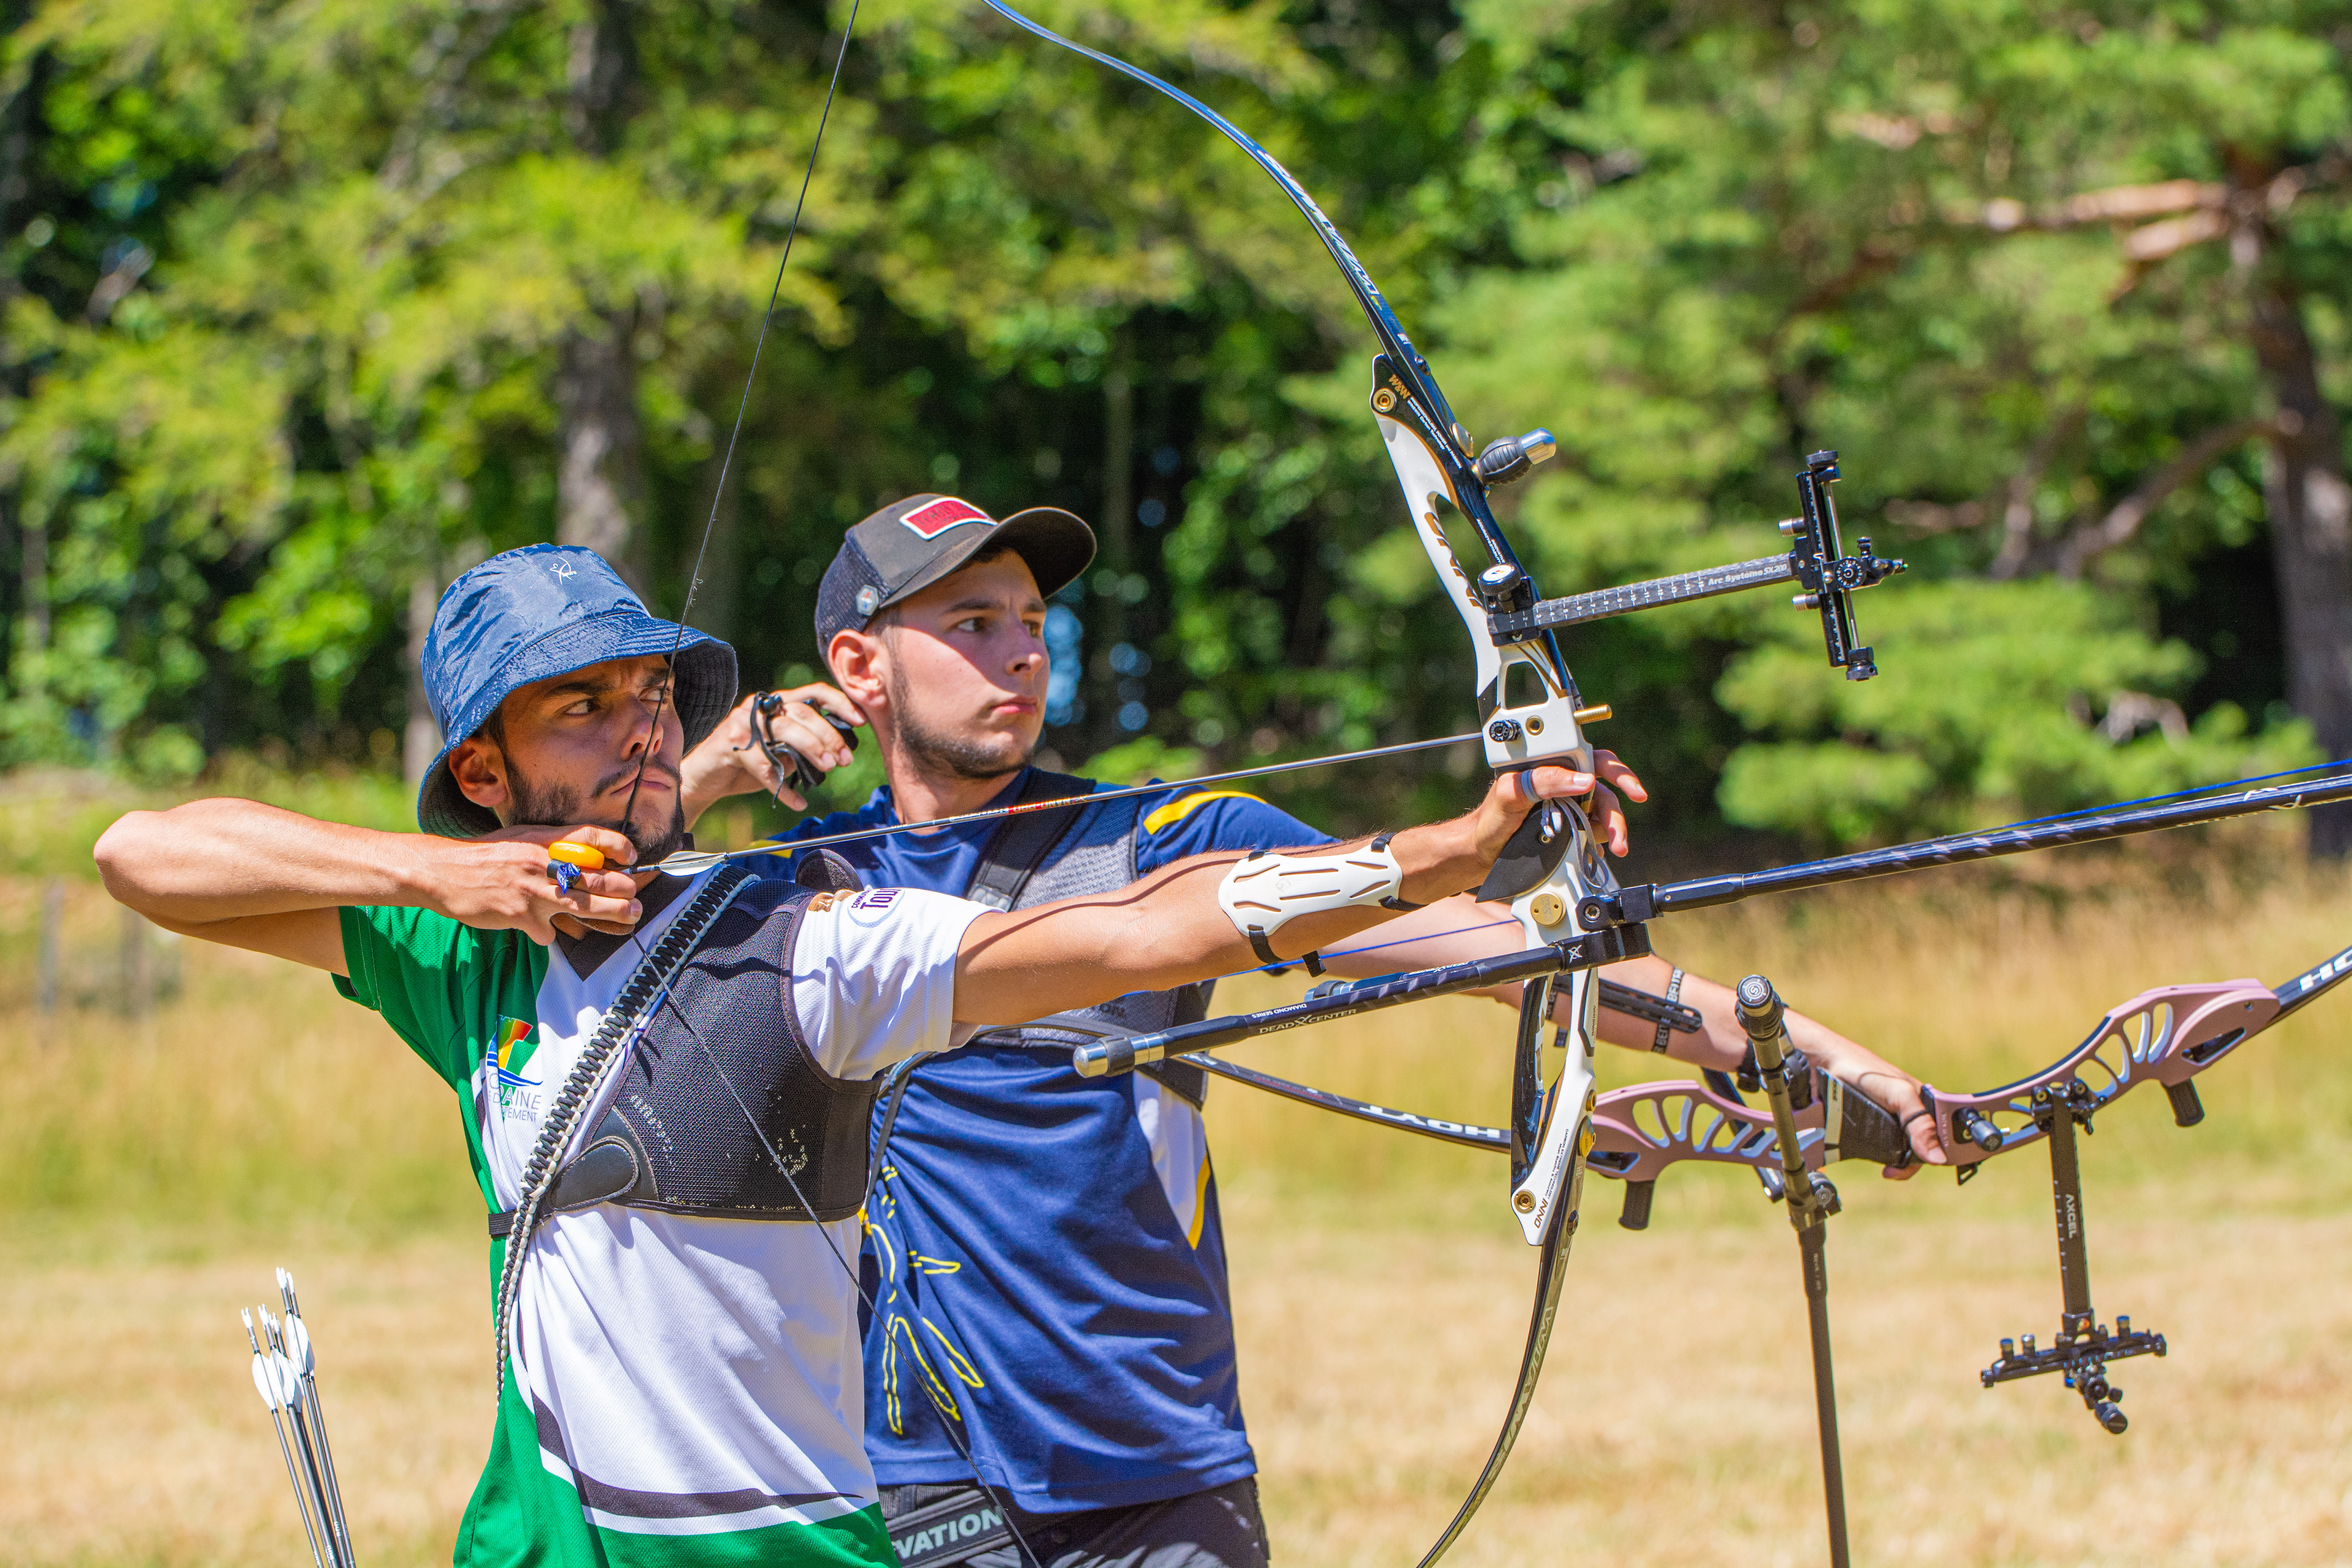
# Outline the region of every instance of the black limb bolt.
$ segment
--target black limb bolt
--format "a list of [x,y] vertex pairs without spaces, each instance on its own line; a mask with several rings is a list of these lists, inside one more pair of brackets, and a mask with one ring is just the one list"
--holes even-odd
[[1954,1125],[1960,1135],[1988,1152],[1998,1152],[2005,1143],[2007,1135],[1991,1121],[1972,1108],[1962,1108],[1954,1112]]
[[2173,1111],[2177,1126],[2186,1128],[2197,1125],[2204,1119],[2205,1111],[2193,1083],[2185,1082],[2165,1085],[2166,1092]]
[[1649,1226],[1656,1181],[1629,1181],[1625,1183],[1625,1196],[1619,1222],[1622,1228],[1633,1231],[1643,1231]]
[[1535,465],[1548,460],[1557,453],[1557,440],[1548,430],[1538,429],[1522,436],[1498,439],[1486,447],[1473,463],[1479,477],[1490,486],[1511,483],[1524,477]]

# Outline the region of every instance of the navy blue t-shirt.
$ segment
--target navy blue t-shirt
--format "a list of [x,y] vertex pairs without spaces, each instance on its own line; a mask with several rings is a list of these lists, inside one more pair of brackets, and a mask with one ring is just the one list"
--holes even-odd
[[[1143,1074],[1082,1079],[1064,1049],[981,1042],[923,1063],[904,1094],[870,1205],[864,1271],[876,1300],[865,1338],[867,1447],[881,1485],[966,1480],[971,1473],[940,1427],[936,1402],[948,1403],[984,1479],[1027,1510],[1050,1513],[1159,1501],[1225,1484],[1255,1472],[1240,1406],[1224,1251],[1202,1116],[1193,1105]],[[1176,786],[1139,802],[1136,859],[1139,876],[1197,853],[1329,843],[1328,837],[1245,794]],[[868,884],[965,893],[995,821],[924,834],[906,833],[836,847]],[[791,837],[810,837],[898,821],[887,787],[858,811],[801,823]],[[1011,804],[1025,773],[991,804]]]

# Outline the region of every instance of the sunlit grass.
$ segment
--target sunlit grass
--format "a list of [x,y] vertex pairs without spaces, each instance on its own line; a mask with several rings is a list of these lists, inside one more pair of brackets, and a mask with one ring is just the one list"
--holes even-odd
[[[296,1268],[319,1339],[362,1558],[373,1567],[445,1560],[488,1430],[485,1248],[451,1094],[370,1016],[337,997],[323,976],[188,944],[181,994],[142,1022],[115,1016],[119,915],[87,882],[68,898],[68,1008],[47,1018],[30,1010],[36,880],[0,888],[0,1563],[290,1563],[302,1552],[234,1312],[267,1291],[272,1264]],[[2057,1326],[2046,1165],[2035,1152],[1995,1162],[1965,1190],[1936,1172],[1901,1186],[1845,1166],[1830,1255],[1858,1562],[1914,1563],[2323,1563],[2352,1560],[2352,996],[2327,998],[2202,1077],[2209,1120],[2183,1133],[2152,1091],[2115,1106],[2084,1148],[2095,1300],[2173,1337],[2173,1355],[2121,1370],[2134,1430],[2111,1439],[2056,1385],[1977,1389],[1999,1336]],[[1530,1260],[1504,1206],[1502,1161],[1364,1127],[1219,1083],[1209,1104],[1234,1268],[1245,1396],[1281,1561],[1393,1565],[1434,1537],[1492,1440],[1524,1334]],[[1740,1172],[1677,1170],[1662,1184],[1650,1232],[1620,1232],[1614,1184],[1592,1182],[1545,1389],[1504,1483],[1458,1551],[1464,1564],[1599,1559],[1636,1564],[1815,1563],[1822,1555],[1801,1300],[1787,1225]],[[2105,1009],[2155,984],[2252,975],[2275,983],[2352,942],[2352,885],[2242,855],[2200,867],[2113,857],[2063,891],[1966,871],[1660,922],[1660,949],[1718,977],[1761,969],[1790,999],[1943,1084],[1975,1089],[2043,1064],[2077,1041]],[[1238,1058],[1394,1105],[1501,1121],[1509,1017],[1489,1003],[1422,1004],[1249,1047]],[[1604,1088],[1656,1076],[1651,1058],[1610,1051]],[[1255,980],[1220,992],[1223,1006],[1263,1005],[1297,984]]]

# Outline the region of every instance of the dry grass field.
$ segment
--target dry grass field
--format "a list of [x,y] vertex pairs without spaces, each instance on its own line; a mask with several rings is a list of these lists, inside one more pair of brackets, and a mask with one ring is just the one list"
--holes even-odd
[[[489,1382],[483,1244],[448,1096],[381,1027],[314,979],[236,955],[185,949],[182,994],[143,1022],[108,1011],[116,917],[93,889],[72,890],[68,1008],[45,1020],[30,1011],[33,883],[0,882],[0,1562],[32,1564],[292,1563],[305,1554],[235,1315],[287,1263],[304,1288],[361,1556],[373,1568],[444,1561],[487,1435]],[[1856,1561],[1875,1564],[2317,1564],[2352,1559],[2352,998],[2332,996],[2200,1079],[2210,1119],[2184,1133],[2147,1090],[2111,1110],[2084,1151],[2096,1304],[2170,1335],[2172,1355],[2119,1367],[2133,1429],[2110,1438],[2056,1385],[1976,1386],[2000,1334],[2055,1330],[2058,1298],[2042,1159],[1999,1160],[1964,1191],[1935,1173],[1904,1184],[1845,1166],[1830,1258]],[[1308,1565],[1408,1563],[1444,1522],[1490,1443],[1524,1337],[1531,1261],[1505,1213],[1500,1161],[1371,1130],[1220,1084],[1211,1107],[1238,1299],[1244,1387],[1280,1562]],[[1647,1234],[1618,1230],[1614,1184],[1592,1182],[1544,1387],[1510,1469],[1454,1559],[1466,1565],[1604,1561],[1623,1564],[1812,1563],[1823,1559],[1801,1300],[1787,1225],[1738,1171],[1671,1173]],[[1980,1088],[2058,1056],[2110,1005],[2156,983],[2254,974],[2275,982],[2352,942],[2352,886],[2259,877],[2292,858],[2259,834],[2203,862],[2109,858],[2062,886],[1965,872],[1662,923],[1660,946],[1696,969],[1769,973],[1790,999],[1944,1084]],[[1488,1004],[1414,1006],[1252,1047],[1241,1058],[1398,1105],[1499,1121],[1508,1018]],[[1610,1052],[1605,1085],[1654,1076],[1648,1058]],[[1272,1000],[1276,982],[1227,990],[1234,1005]]]

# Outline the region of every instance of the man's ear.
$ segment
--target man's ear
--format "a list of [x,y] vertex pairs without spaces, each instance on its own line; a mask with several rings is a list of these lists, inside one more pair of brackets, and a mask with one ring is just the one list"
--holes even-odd
[[825,650],[826,660],[841,690],[869,714],[887,707],[888,647],[882,637],[875,633],[844,628],[835,633]]
[[466,739],[451,751],[447,760],[452,776],[463,795],[474,804],[501,815],[513,799],[502,750],[480,734]]

